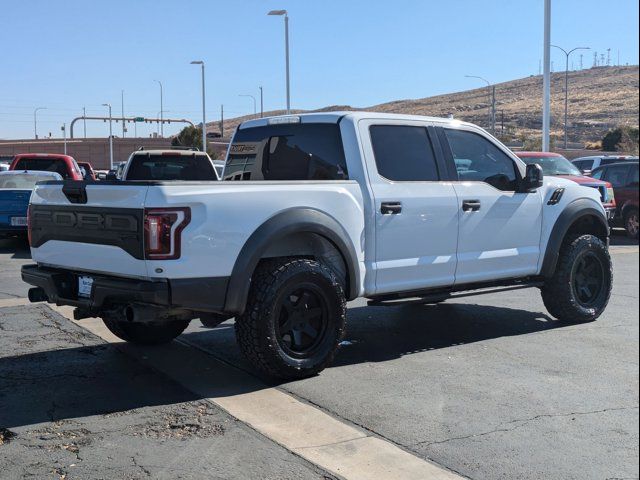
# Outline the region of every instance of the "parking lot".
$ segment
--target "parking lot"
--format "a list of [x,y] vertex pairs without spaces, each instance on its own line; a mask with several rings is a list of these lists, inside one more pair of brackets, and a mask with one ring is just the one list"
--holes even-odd
[[[261,478],[280,479],[354,477],[368,466],[348,464],[349,454],[338,449],[346,441],[322,430],[328,422],[378,442],[434,467],[433,478],[613,478],[638,478],[638,246],[619,234],[613,237],[615,284],[610,306],[597,323],[563,326],[547,316],[537,291],[526,290],[455,300],[436,306],[366,307],[362,300],[349,305],[347,338],[333,366],[314,378],[277,385],[256,377],[238,352],[231,320],[210,331],[196,322],[172,345],[145,349],[113,341],[94,320],[74,322],[45,305],[26,305],[27,286],[19,280],[19,267],[30,262],[28,249],[21,241],[0,241],[0,467],[4,478]],[[314,418],[320,448],[338,447],[329,457],[290,447],[288,426]],[[259,417],[265,408],[242,410],[246,398],[291,400],[289,418],[274,429],[271,421]]]

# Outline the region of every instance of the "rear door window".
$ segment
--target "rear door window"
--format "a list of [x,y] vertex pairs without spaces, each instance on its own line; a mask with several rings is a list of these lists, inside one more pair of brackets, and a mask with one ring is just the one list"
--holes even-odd
[[218,180],[213,165],[205,155],[140,154],[133,155],[125,180],[146,180],[169,181],[173,180],[194,181],[201,181]]
[[607,168],[605,173],[604,180],[610,182],[614,187],[618,188],[626,186],[627,180],[628,171],[628,167],[624,165],[619,166],[612,166]]
[[338,124],[288,124],[238,129],[230,148],[224,173],[224,180],[235,181],[334,180],[348,180],[348,172]]
[[431,142],[426,127],[393,125],[374,125],[369,128],[378,174],[390,181],[439,181],[439,174]]
[[69,172],[66,164],[64,160],[47,158],[21,158],[16,165],[15,170],[21,170],[44,171],[54,172],[59,174],[64,178],[69,178]]

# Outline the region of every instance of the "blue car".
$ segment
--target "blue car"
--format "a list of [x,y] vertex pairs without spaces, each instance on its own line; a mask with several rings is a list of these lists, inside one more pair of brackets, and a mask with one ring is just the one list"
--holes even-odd
[[55,180],[62,180],[62,178],[58,173],[41,171],[0,171],[0,237],[19,236],[26,236],[27,232],[27,210],[29,203],[31,194],[37,182]]

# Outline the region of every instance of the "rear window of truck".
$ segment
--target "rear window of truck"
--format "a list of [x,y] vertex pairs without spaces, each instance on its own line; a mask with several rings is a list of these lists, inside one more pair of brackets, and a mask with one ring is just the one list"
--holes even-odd
[[69,173],[66,162],[60,159],[40,158],[22,158],[16,163],[15,170],[45,171],[58,173],[64,178],[69,178]]
[[126,180],[136,180],[140,181],[149,180],[157,180],[161,181],[168,180],[203,181],[218,180],[213,166],[210,160],[204,155],[166,155],[137,154],[132,157],[130,165],[126,176]]
[[230,147],[223,179],[227,181],[312,180],[348,180],[348,174],[339,126],[335,124],[287,124],[248,128],[238,130]]

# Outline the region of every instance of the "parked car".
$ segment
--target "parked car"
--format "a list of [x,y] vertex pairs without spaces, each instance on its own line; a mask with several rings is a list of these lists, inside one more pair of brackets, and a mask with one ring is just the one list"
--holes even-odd
[[606,155],[599,155],[595,156],[589,156],[576,158],[571,162],[584,174],[589,175],[592,171],[601,166],[617,163],[631,161],[638,161],[639,156],[632,156],[622,155],[618,156]]
[[634,238],[638,238],[639,228],[638,222],[639,190],[639,163],[625,162],[623,163],[611,164],[598,168],[592,172],[593,178],[609,181],[613,186],[618,206],[615,216],[612,220],[612,225],[624,227],[629,237]]
[[115,335],[131,343],[164,344],[181,334],[192,319],[205,318],[213,324],[235,316],[236,337],[243,353],[258,370],[274,377],[299,378],[316,374],[331,363],[345,334],[346,302],[362,296],[380,306],[411,302],[434,303],[458,296],[519,288],[539,288],[549,313],[563,322],[590,322],[601,316],[611,295],[612,265],[607,246],[610,231],[598,191],[559,177],[544,177],[539,164],[525,165],[515,154],[479,127],[455,120],[368,112],[332,112],[257,119],[245,122],[237,128],[227,156],[224,181],[193,186],[175,182],[123,181],[121,185],[82,183],[72,190],[60,183],[37,186],[30,207],[31,254],[36,264],[22,267],[22,279],[33,286],[29,299],[75,306],[75,318],[100,317]]
[[63,180],[59,174],[54,172],[32,171],[2,171],[0,174],[0,237],[27,235],[27,211],[32,190],[34,189],[37,182],[53,180]]
[[80,168],[74,158],[69,155],[41,153],[29,153],[27,154],[19,154],[14,157],[9,170],[49,171],[57,173],[61,175],[63,179],[84,180]]
[[125,165],[120,180],[144,180],[167,181],[173,180],[202,181],[219,180],[213,163],[208,154],[196,150],[170,149],[168,150],[139,150],[132,153]]
[[542,167],[544,175],[549,176],[557,176],[570,180],[583,186],[597,189],[600,193],[602,202],[609,219],[614,217],[616,210],[616,200],[614,190],[609,182],[599,180],[582,174],[579,169],[563,156],[559,154],[551,152],[542,152],[520,151],[515,154],[527,164],[536,163]]
[[77,162],[79,167],[80,167],[82,175],[85,180],[88,179],[95,181],[97,180],[97,178],[92,166],[89,162]]
[[0,163],[0,171],[8,171],[10,166],[9,164],[5,163]]

